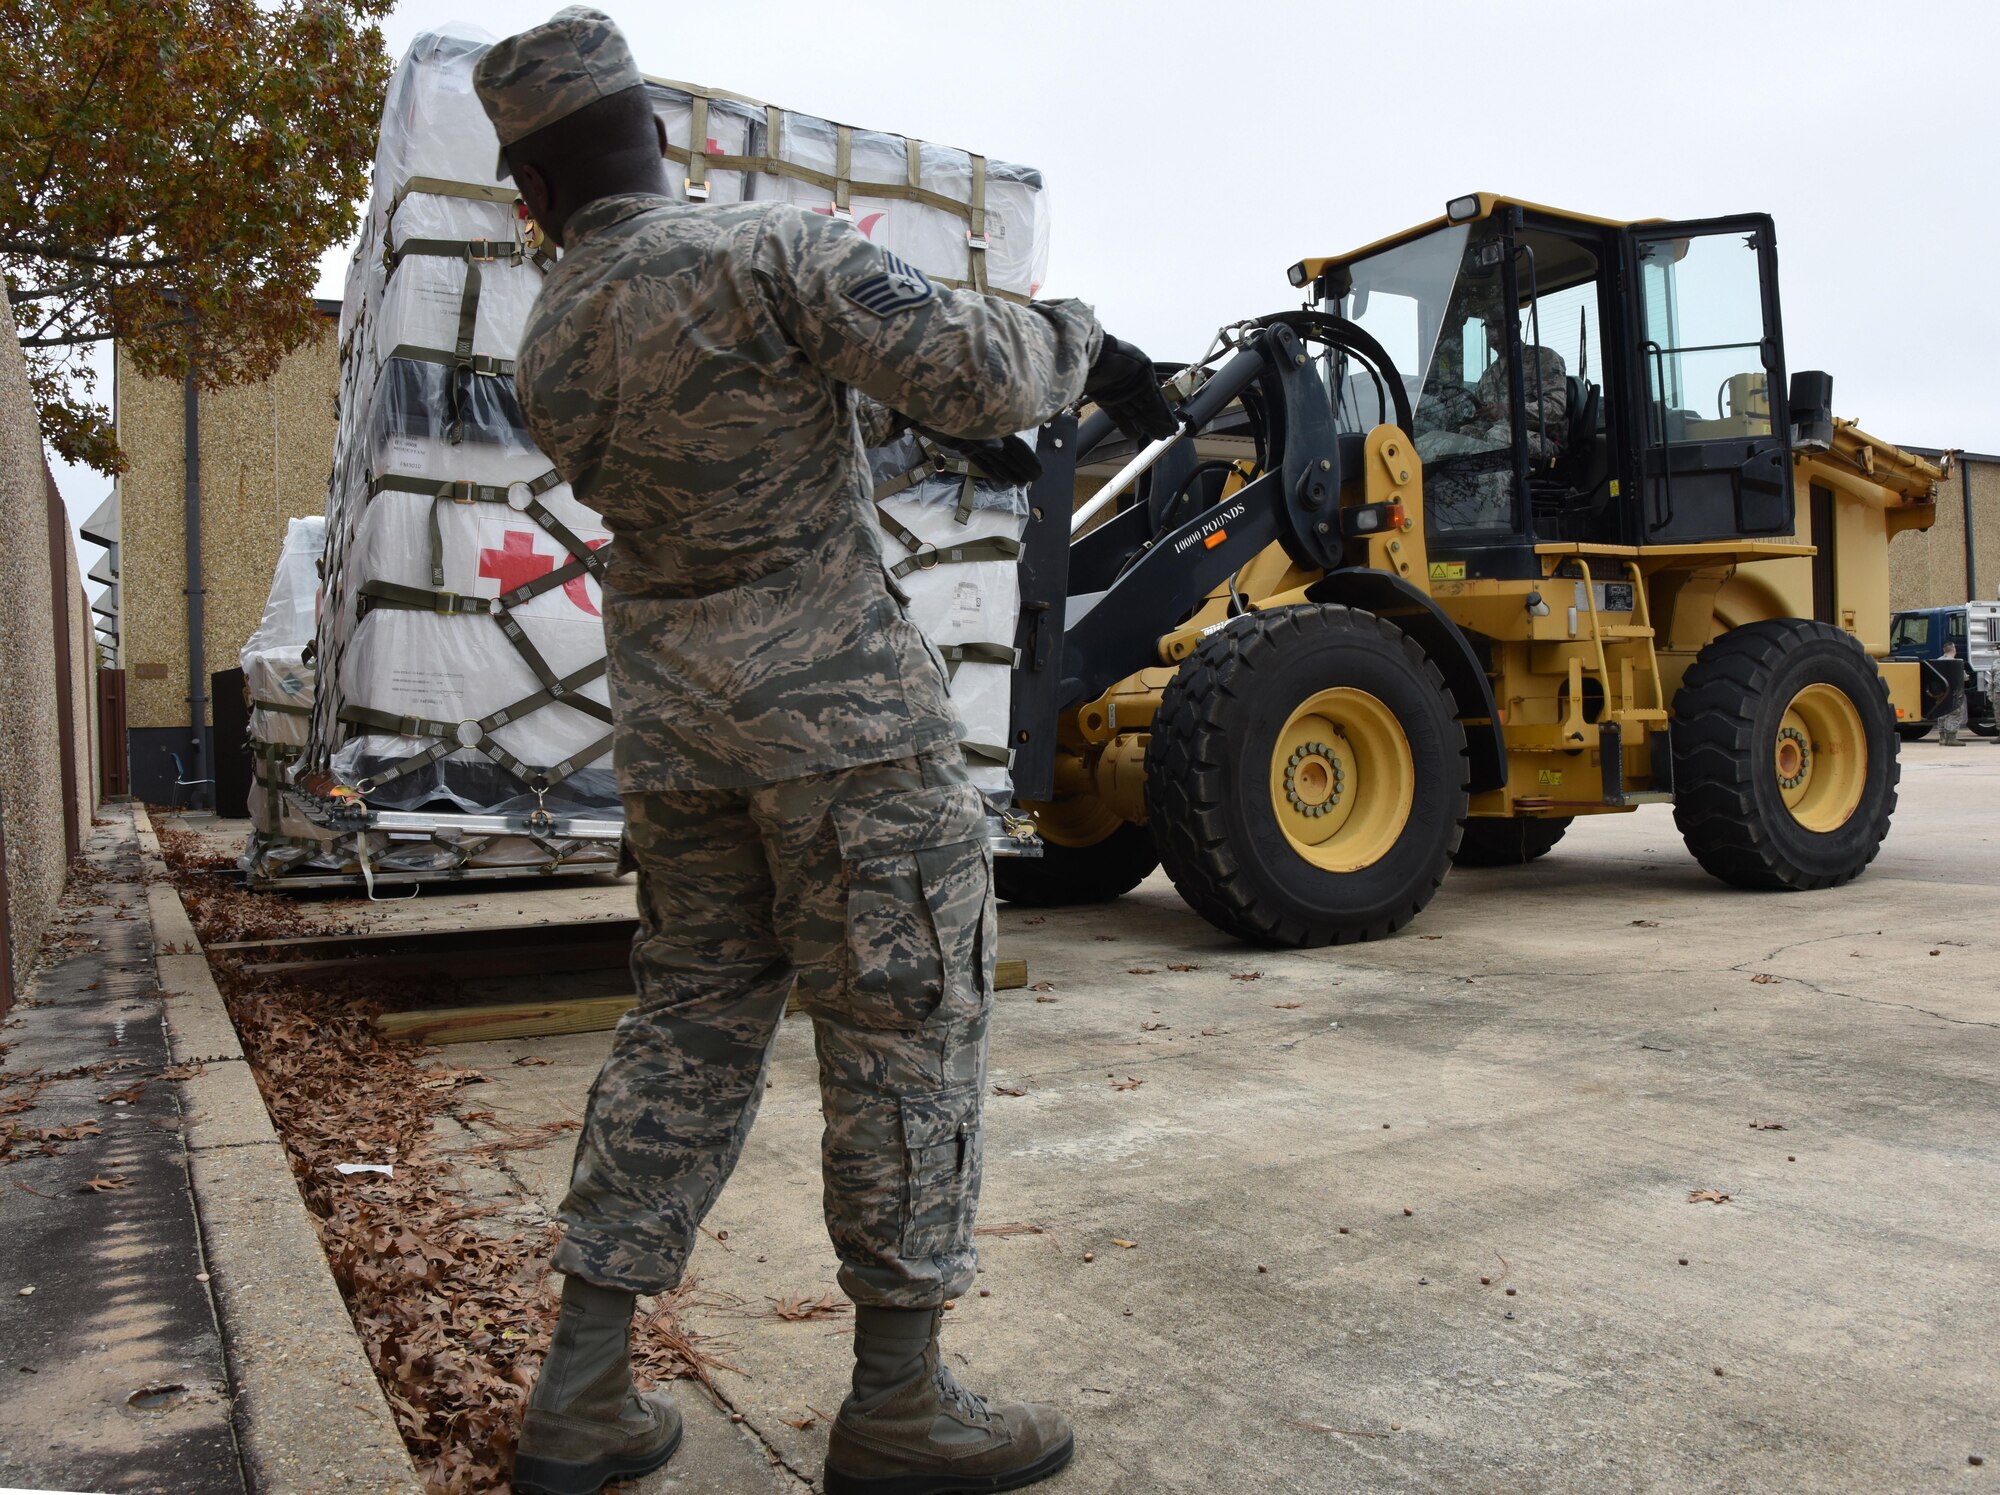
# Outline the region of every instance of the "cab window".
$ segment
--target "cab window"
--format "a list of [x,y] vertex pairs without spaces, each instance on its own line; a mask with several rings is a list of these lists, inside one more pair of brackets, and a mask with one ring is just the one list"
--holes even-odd
[[1753,234],[1727,233],[1641,243],[1638,247],[1644,327],[1643,345],[1653,440],[1674,443],[1768,436],[1772,433],[1770,397],[1761,354],[1764,329],[1757,246]]

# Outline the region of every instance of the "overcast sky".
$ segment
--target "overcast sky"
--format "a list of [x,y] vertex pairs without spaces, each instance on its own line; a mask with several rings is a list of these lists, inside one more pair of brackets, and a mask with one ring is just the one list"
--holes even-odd
[[[1993,186],[2000,143],[2000,7],[1986,0],[1622,3],[1618,0],[1396,0],[1269,3],[1265,0],[1012,0],[1005,4],[772,1],[696,7],[608,2],[648,71],[1039,167],[1053,195],[1053,246],[1046,294],[1087,299],[1108,328],[1161,358],[1196,356],[1218,324],[1296,304],[1284,268],[1306,255],[1337,253],[1436,215],[1450,196],[1485,189],[1601,216],[1686,218],[1765,210],[1777,219],[1788,368],[1831,371],[1837,412],[1896,442],[2000,453],[2000,313],[1986,261],[2000,253],[2000,198]],[[555,0],[407,0],[386,23],[392,56],[421,31],[463,17],[498,35],[546,19]],[[72,515],[81,519],[110,488],[96,473],[57,470]],[[320,294],[338,297],[346,253],[327,257]],[[317,476],[300,484],[301,513],[319,506]]]

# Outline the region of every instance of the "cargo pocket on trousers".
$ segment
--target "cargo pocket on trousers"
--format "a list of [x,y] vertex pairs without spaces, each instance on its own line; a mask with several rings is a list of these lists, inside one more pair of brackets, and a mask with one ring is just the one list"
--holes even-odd
[[942,1012],[970,1017],[982,1008],[984,996],[982,923],[989,889],[983,815],[977,790],[965,785],[945,785],[887,795],[858,805],[836,805],[831,812],[846,872],[846,1009],[857,1026],[899,1030],[921,1027]]
[[901,1115],[907,1162],[905,1223],[900,1246],[901,1257],[911,1261],[963,1252],[970,1248],[982,1163],[979,1089],[974,1087],[927,1096],[902,1098]]

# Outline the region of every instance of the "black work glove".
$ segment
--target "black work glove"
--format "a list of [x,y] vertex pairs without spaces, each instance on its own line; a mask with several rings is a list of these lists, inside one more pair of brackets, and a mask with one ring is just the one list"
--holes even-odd
[[968,460],[980,474],[996,482],[1011,486],[1027,486],[1039,478],[1043,470],[1034,449],[1017,435],[996,439],[976,439],[948,437],[926,430],[922,434],[934,444]]
[[1123,434],[1141,445],[1176,435],[1180,427],[1162,393],[1151,361],[1136,347],[1107,333],[1103,337],[1099,355],[1090,368],[1083,393],[1108,414]]

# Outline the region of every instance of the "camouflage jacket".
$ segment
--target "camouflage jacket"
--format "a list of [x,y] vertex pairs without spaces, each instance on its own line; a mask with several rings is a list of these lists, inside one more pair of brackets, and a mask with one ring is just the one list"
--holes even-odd
[[657,196],[600,198],[569,220],[564,257],[545,281],[524,337],[515,374],[530,432],[580,500],[600,513],[615,536],[604,603],[617,771],[624,792],[752,785],[897,758],[961,737],[938,657],[907,617],[884,568],[862,439],[864,419],[879,438],[889,410],[946,434],[988,438],[1031,429],[1077,399],[1102,335],[1088,307],[1065,300],[1024,306],[938,287],[846,225],[789,205],[682,206]]
[[[1525,343],[1523,350],[1524,399],[1529,456],[1539,459],[1552,456],[1566,444],[1568,429],[1568,402],[1565,364],[1560,354],[1548,348]],[[1479,379],[1475,394],[1480,419],[1505,440],[1511,440],[1511,416],[1508,393],[1507,363],[1504,358],[1496,360]]]

